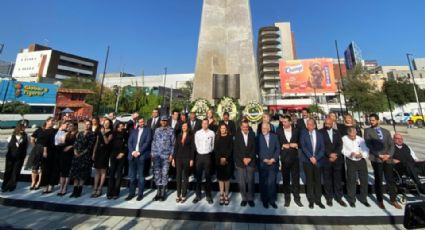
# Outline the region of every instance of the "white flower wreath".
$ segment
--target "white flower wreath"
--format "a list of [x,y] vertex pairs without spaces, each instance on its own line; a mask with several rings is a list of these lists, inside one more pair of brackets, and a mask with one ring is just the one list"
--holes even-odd
[[238,112],[239,113],[237,104],[236,104],[232,98],[228,97],[223,97],[219,102],[217,106],[217,111],[216,109],[217,114],[222,121],[223,117],[223,113],[228,111],[229,115],[229,119],[231,120],[235,120],[238,116]]

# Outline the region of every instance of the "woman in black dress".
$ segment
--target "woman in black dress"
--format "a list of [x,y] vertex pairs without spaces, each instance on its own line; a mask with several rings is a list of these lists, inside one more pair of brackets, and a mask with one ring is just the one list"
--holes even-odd
[[70,177],[74,182],[74,188],[73,192],[70,197],[80,197],[82,192],[83,186],[85,181],[90,178],[91,174],[92,163],[91,158],[96,139],[94,132],[92,132],[92,122],[89,120],[84,122],[84,131],[78,133],[74,145],[74,155],[72,161],[70,173]]
[[[112,140],[112,121],[108,119],[105,119],[102,126],[94,131],[96,136],[96,140],[95,149],[93,152],[93,157],[94,167],[96,171],[95,174],[93,190],[91,197],[94,198],[101,196],[102,192],[102,188],[104,184],[106,177],[106,173],[108,166],[109,162],[110,148],[110,143]],[[97,120],[97,118],[93,118],[93,121]]]
[[217,178],[219,182],[220,196],[220,205],[229,205],[229,198],[228,198],[230,182],[231,172],[231,168],[230,161],[232,153],[233,145],[233,138],[230,134],[226,124],[219,125],[217,135],[215,140],[214,149],[216,160],[217,174]]
[[116,127],[111,144],[110,166],[109,171],[109,182],[107,196],[108,199],[118,199],[120,193],[121,181],[123,173],[123,168],[125,164],[127,156],[127,135],[125,131],[125,123],[119,123]]
[[184,203],[187,199],[187,190],[188,180],[190,169],[193,165],[194,154],[195,150],[194,139],[193,135],[189,133],[188,123],[183,123],[181,129],[182,127],[182,132],[178,136],[175,143],[174,149],[174,153],[172,162],[172,166],[176,168],[176,173],[177,195],[176,202],[179,203],[179,202]]
[[55,174],[55,170],[54,170],[56,166],[55,161],[55,135],[57,131],[53,128],[54,122],[53,117],[47,118],[45,127],[42,131],[37,137],[37,141],[42,144],[42,148],[41,169],[42,173],[41,174],[41,179],[40,186],[46,186],[42,194],[51,193],[54,185],[57,184],[57,178]]
[[25,124],[18,124],[15,129],[12,135],[8,139],[8,145],[6,157],[6,163],[3,181],[2,186],[2,192],[13,191],[15,190],[16,186],[17,179],[19,178],[22,167],[26,156],[28,144],[28,137],[25,131]]
[[72,160],[74,155],[74,145],[78,131],[78,124],[68,123],[67,134],[66,132],[64,146],[63,150],[59,154],[58,158],[59,158],[58,162],[59,166],[60,186],[58,196],[62,196],[66,194],[67,190],[67,186],[69,182],[69,175],[71,167]]
[[42,126],[33,132],[31,136],[31,142],[33,145],[29,158],[27,162],[26,168],[32,170],[32,174],[31,177],[32,181],[31,183],[30,190],[38,190],[40,187],[42,173],[40,169],[41,167],[41,161],[43,153],[43,142],[45,142],[44,138],[41,134],[43,133],[47,126],[52,127],[53,127],[53,123],[51,124],[50,125],[50,121],[45,121]]

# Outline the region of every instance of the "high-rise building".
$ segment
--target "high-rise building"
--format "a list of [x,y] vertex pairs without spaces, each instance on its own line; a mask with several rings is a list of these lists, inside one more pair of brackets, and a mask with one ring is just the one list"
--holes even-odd
[[362,64],[363,61],[361,51],[360,49],[354,41],[352,42],[351,42],[347,48],[344,53],[346,68],[349,70],[354,69],[356,65],[362,65],[363,63]]
[[36,82],[54,82],[73,77],[77,77],[88,81],[92,81],[96,78],[98,62],[94,60],[67,53],[37,44],[31,44],[28,48],[24,49],[17,55],[15,67],[12,76],[19,81]]
[[279,63],[280,59],[288,60],[292,60],[296,59],[296,53],[294,35],[291,29],[291,24],[288,22],[279,22],[272,26],[260,28],[258,36],[257,57],[257,63],[259,75],[259,79],[261,92],[264,103],[268,104],[267,101],[277,100],[281,98],[279,67]]
[[203,5],[201,25],[193,90],[193,98],[204,98],[212,102],[222,96],[229,96],[238,99],[242,105],[252,100],[259,101],[260,97],[259,91],[257,70],[254,53],[250,4],[250,0],[204,0]]

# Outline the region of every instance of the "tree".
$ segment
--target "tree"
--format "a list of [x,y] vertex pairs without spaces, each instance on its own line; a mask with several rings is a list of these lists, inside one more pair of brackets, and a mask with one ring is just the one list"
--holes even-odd
[[28,114],[30,111],[30,105],[27,104],[19,101],[12,101],[14,102],[9,102],[4,104],[3,108],[2,113],[17,114],[22,114],[20,115]]
[[325,113],[320,106],[316,105],[317,104],[313,104],[308,107],[308,111],[312,113],[323,114],[321,115],[325,114]]
[[[383,86],[383,91],[387,93],[390,100],[396,104],[400,106],[402,106],[408,103],[415,102],[416,102],[416,99],[413,88],[413,84],[411,83],[406,79],[401,81],[390,80],[386,81]],[[417,91],[418,89],[418,95],[421,102],[425,99],[425,90],[421,89],[417,86],[416,87]]]
[[343,79],[344,83],[344,87],[343,91],[345,96],[347,100],[347,105],[352,111],[369,113],[382,112],[388,110],[388,104],[386,101],[386,97],[384,93],[378,90],[376,85],[372,82],[369,74],[364,70],[362,66],[356,66],[354,70],[349,71],[347,76]]
[[193,82],[191,81],[186,81],[184,87],[180,88],[180,89],[182,92],[182,96],[178,98],[173,98],[172,104],[171,107],[172,110],[183,111],[186,109],[186,108],[189,109],[191,108],[187,108],[190,104],[191,97],[193,90]]

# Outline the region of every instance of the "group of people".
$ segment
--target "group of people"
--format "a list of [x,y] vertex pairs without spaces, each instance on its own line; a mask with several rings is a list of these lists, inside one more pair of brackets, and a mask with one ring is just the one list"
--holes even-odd
[[[375,190],[378,206],[384,210],[383,195],[383,176],[385,179],[391,203],[395,208],[401,208],[396,199],[397,190],[394,179],[393,168],[412,175],[420,190],[425,191],[424,186],[420,181],[418,175],[425,174],[425,164],[419,161],[412,149],[403,143],[403,137],[397,132],[392,139],[389,131],[379,126],[379,118],[375,113],[369,116],[371,127],[364,130],[364,135],[350,114],[344,115],[344,123],[338,123],[336,113],[329,113],[325,120],[323,128],[318,129],[316,122],[310,115],[306,109],[302,110],[302,117],[294,122],[290,115],[280,115],[278,127],[272,125],[269,114],[264,114],[255,134],[247,119],[242,118],[239,127],[229,118],[229,114],[225,112],[221,121],[216,120],[212,110],[208,111],[205,119],[199,120],[194,112],[188,115],[173,111],[171,117],[161,116],[156,108],[148,121],[134,113],[130,121],[123,123],[117,120],[115,113],[111,113],[100,122],[98,118],[85,121],[83,131],[78,131],[78,125],[68,121],[59,122],[54,129],[54,120],[50,118],[28,138],[23,124],[18,124],[15,130],[8,140],[8,150],[6,158],[6,168],[2,188],[2,192],[13,191],[16,187],[16,182],[24,163],[27,148],[30,142],[34,145],[26,166],[32,170],[32,182],[29,190],[36,190],[44,186],[42,194],[50,194],[59,183],[58,196],[64,196],[67,192],[67,186],[71,181],[73,185],[72,197],[80,197],[84,186],[90,180],[93,167],[95,172],[91,197],[96,198],[102,196],[102,190],[108,174],[107,199],[119,199],[123,175],[129,174],[129,193],[125,200],[143,200],[145,177],[152,172],[156,188],[155,201],[164,201],[167,197],[167,187],[170,176],[175,177],[176,185],[176,203],[183,203],[187,201],[189,177],[192,173],[196,179],[195,198],[191,201],[196,204],[203,199],[202,185],[204,185],[206,202],[213,204],[212,187],[212,176],[216,176],[219,187],[219,205],[230,205],[229,189],[231,177],[237,177],[241,199],[241,206],[255,207],[255,171],[259,172],[259,186],[263,208],[277,208],[277,177],[280,170],[282,176],[285,208],[290,206],[292,191],[295,204],[302,207],[300,196],[300,165],[305,175],[306,194],[309,208],[319,207],[324,209],[325,205],[321,202],[323,193],[327,206],[333,206],[333,199],[343,207],[347,206],[343,199],[343,183],[346,187],[348,204],[354,208],[357,200],[367,207],[368,182],[367,160],[371,161],[374,173]],[[360,182],[360,193],[356,197],[357,178]]]

